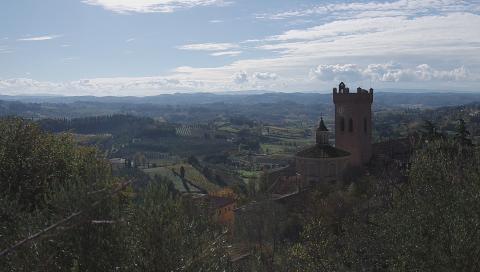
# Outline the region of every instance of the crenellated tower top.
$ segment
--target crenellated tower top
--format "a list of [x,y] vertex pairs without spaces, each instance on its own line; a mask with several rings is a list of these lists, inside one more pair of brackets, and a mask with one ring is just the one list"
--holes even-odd
[[340,102],[341,103],[372,103],[373,101],[373,87],[368,90],[363,89],[360,87],[358,87],[356,92],[351,93],[348,87],[342,82],[339,85],[338,90],[337,87],[333,88],[333,97],[334,103]]

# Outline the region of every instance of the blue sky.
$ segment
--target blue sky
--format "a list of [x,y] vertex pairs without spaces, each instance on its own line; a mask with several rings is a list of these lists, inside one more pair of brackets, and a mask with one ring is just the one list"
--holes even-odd
[[327,92],[340,81],[345,81],[352,87],[373,87],[377,89],[414,89],[480,91],[480,0],[463,1],[457,0],[338,1],[234,0],[6,0],[0,3],[0,94],[33,94],[142,96],[178,92],[223,92],[249,90],[282,91],[286,92],[307,91]]

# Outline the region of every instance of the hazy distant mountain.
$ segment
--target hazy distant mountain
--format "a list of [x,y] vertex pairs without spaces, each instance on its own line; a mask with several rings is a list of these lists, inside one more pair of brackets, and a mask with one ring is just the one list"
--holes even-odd
[[[269,103],[290,102],[300,104],[317,104],[332,103],[332,98],[331,94],[310,93],[283,93],[277,92],[254,94],[256,93],[246,93],[237,92],[226,94],[200,93],[184,94],[186,93],[170,94],[164,94],[156,96],[144,97],[119,97],[109,96],[105,97],[83,96],[0,96],[0,100],[11,101],[17,101],[33,103],[66,103],[83,102],[106,103],[134,104],[175,105],[192,105],[218,103],[237,104],[248,104]],[[470,103],[476,101],[480,101],[480,93],[437,92],[377,92],[375,95],[375,104],[379,106],[420,107],[435,107],[456,105]]]

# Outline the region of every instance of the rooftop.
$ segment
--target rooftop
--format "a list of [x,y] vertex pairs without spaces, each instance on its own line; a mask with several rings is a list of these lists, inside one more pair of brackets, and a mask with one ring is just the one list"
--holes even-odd
[[296,154],[297,157],[312,158],[332,158],[349,156],[350,154],[349,152],[339,149],[329,145],[320,145],[316,145],[308,148],[301,151]]

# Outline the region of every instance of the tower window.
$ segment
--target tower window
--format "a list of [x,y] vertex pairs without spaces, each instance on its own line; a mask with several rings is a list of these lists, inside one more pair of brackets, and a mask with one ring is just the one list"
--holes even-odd
[[348,126],[349,132],[353,132],[353,121],[351,117],[349,120],[349,122]]
[[364,118],[364,132],[367,133],[367,118]]
[[340,129],[342,132],[345,131],[345,121],[344,117],[341,117],[340,122]]

